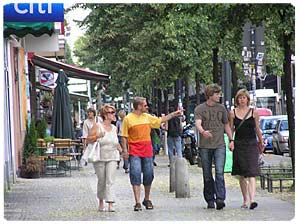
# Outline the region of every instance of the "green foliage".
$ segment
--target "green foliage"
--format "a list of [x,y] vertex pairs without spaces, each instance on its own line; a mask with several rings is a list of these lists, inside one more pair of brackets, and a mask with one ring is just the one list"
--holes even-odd
[[54,138],[54,136],[46,136],[44,139],[46,143],[53,142]]
[[74,65],[74,63],[72,57],[72,53],[69,45],[66,43],[65,46],[65,55],[66,63],[73,65]]
[[[88,3],[74,6],[89,9],[90,13],[80,25],[86,28],[86,35],[76,41],[74,54],[78,57],[81,66],[85,67],[111,75],[111,81],[108,87],[107,93],[113,96],[121,96],[130,88],[134,95],[152,95],[151,88],[154,79],[158,89],[165,90],[174,85],[175,80],[187,77],[193,81],[196,73],[200,75],[201,82],[209,84],[212,80],[212,49],[219,48],[219,64],[223,59],[236,62],[238,75],[238,79],[248,82],[242,74],[242,59],[241,55],[243,27],[245,23],[250,21],[258,26],[265,22],[266,62],[271,73],[278,75],[282,74],[283,47],[280,33],[291,33],[294,41],[294,27],[295,14],[294,7],[289,4],[152,4],[92,4]],[[294,50],[294,42],[292,44]]]
[[44,93],[42,100],[42,101],[46,102],[44,101],[52,101],[53,99],[53,95],[51,93],[45,92],[47,93]]
[[38,155],[37,142],[37,136],[38,136],[36,128],[35,119],[33,118],[32,117],[31,122],[29,128],[27,128],[26,135],[24,140],[23,149],[23,158],[22,162],[24,166],[26,163],[27,158],[33,154]]
[[37,138],[45,138],[46,136],[47,122],[44,116],[40,121],[37,122],[36,127],[37,134]]

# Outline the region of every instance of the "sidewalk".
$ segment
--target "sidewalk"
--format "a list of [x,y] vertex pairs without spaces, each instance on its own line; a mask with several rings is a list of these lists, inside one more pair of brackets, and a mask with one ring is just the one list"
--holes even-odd
[[[237,179],[232,177],[229,173],[225,173],[226,179],[227,192],[226,207],[222,210],[206,209],[206,204],[203,198],[203,194],[202,169],[195,166],[189,166],[189,174],[191,198],[175,198],[175,193],[169,193],[169,172],[167,156],[156,156],[156,161],[158,165],[155,169],[155,176],[153,184],[151,196],[154,206],[154,210],[145,210],[138,212],[133,212],[134,199],[128,175],[120,168],[116,173],[116,182],[115,186],[116,198],[116,213],[102,212],[97,212],[96,187],[96,177],[92,165],[90,164],[79,171],[72,171],[72,177],[45,177],[38,179],[26,179],[18,178],[17,184],[12,186],[12,190],[4,195],[4,218],[7,220],[14,220],[18,221],[29,220],[54,221],[128,221],[240,221],[244,220],[253,221],[288,221],[293,219],[295,214],[295,207],[293,202],[284,201],[272,194],[260,189],[259,182],[257,182],[257,193],[256,200],[258,203],[258,208],[254,210],[245,209],[241,209],[242,199]],[[141,200],[145,193],[141,192]]]

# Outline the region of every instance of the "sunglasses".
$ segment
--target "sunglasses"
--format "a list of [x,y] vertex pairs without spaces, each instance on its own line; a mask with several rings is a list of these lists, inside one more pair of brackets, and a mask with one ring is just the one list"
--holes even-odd
[[114,116],[115,112],[114,111],[110,111],[106,113],[113,114]]

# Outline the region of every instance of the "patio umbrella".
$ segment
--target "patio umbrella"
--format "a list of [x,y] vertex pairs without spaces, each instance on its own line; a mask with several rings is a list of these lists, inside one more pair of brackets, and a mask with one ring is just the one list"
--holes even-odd
[[74,138],[73,128],[71,115],[70,102],[69,92],[67,87],[67,83],[69,79],[66,75],[62,68],[59,72],[58,77],[56,81],[57,85],[55,88],[54,97],[53,111],[52,120],[52,127],[51,131],[52,135],[53,136],[57,138]]

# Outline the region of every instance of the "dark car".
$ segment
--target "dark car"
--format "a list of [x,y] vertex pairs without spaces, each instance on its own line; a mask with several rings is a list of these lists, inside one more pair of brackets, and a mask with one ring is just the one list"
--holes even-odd
[[281,118],[283,119],[278,119],[275,129],[273,132],[273,140],[272,138],[273,150],[274,154],[282,155],[284,153],[289,153],[289,137],[288,122],[287,118]]
[[272,135],[276,125],[278,119],[287,118],[287,115],[278,115],[274,116],[260,116],[260,127],[262,131],[264,142],[266,145],[265,150],[272,150],[273,148],[272,141],[273,135]]

